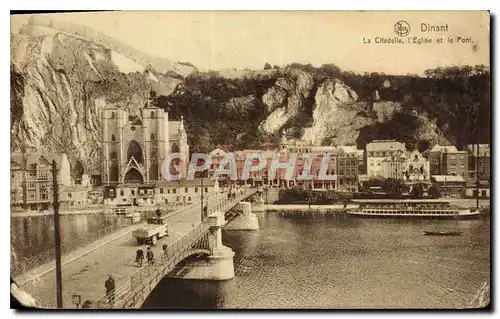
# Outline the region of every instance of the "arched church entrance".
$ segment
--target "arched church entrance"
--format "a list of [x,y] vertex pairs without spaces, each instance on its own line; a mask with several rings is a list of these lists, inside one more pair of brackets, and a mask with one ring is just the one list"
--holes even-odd
[[124,180],[125,183],[143,183],[144,179],[142,174],[135,168],[130,168],[125,175]]

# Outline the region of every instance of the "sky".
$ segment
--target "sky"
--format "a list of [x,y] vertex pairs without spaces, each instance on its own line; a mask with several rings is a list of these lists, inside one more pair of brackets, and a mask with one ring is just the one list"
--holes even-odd
[[[262,69],[265,63],[283,66],[293,62],[317,66],[333,63],[342,69],[357,72],[383,72],[387,74],[422,74],[425,69],[434,68],[439,66],[489,64],[489,14],[484,11],[429,11],[425,12],[413,11],[280,11],[191,11],[129,11],[122,12],[51,14],[55,20],[88,26],[150,54],[176,61],[190,62],[200,69]],[[395,22],[405,20],[410,27],[409,37],[428,37],[434,41],[430,44],[375,44],[376,37],[393,39],[398,38],[394,31]],[[421,23],[435,25],[448,25],[448,31],[430,33],[421,31]],[[11,32],[17,32],[20,26],[27,23],[29,16],[11,16]],[[456,39],[457,35],[463,38],[472,37],[473,43],[448,43],[448,38]],[[436,44],[436,38],[442,38],[444,43]]]

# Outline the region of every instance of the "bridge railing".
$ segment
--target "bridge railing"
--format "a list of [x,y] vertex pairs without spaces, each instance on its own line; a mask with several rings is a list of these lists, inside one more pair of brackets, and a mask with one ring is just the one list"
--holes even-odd
[[[180,238],[171,245],[167,246],[165,250],[156,257],[152,265],[146,265],[137,270],[128,280],[115,290],[114,303],[115,304],[111,305],[106,295],[100,297],[97,301],[93,303],[93,308],[103,309],[110,308],[134,308],[139,302],[143,302],[147,296],[161,279],[175,268],[176,265],[185,258],[184,254],[200,241],[209,231],[209,226],[202,222]],[[230,209],[243,199],[253,194],[254,191],[243,190],[234,198],[229,198],[225,197],[218,200],[216,204],[208,208],[208,212],[225,211],[229,205]],[[212,251],[209,247],[205,249]]]

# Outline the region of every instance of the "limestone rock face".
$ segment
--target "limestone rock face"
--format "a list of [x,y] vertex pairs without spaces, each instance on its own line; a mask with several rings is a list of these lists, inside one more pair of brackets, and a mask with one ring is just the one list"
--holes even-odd
[[375,113],[377,117],[378,122],[384,123],[383,122],[391,120],[394,114],[401,111],[401,106],[399,102],[387,101],[382,101],[378,102],[374,102],[373,105],[373,110]]
[[[86,170],[85,174],[99,171],[101,127],[100,112],[105,106],[114,105],[133,112],[144,105],[151,88],[156,88],[163,94],[169,94],[181,80],[150,70],[146,70],[125,57],[98,44],[80,37],[42,27],[31,27],[30,30],[12,36],[11,49],[11,65],[22,78],[22,82],[16,90],[16,98],[22,103],[13,103],[11,132],[12,140],[12,149],[19,149],[22,145],[44,151],[65,152],[73,168],[78,161]],[[36,32],[40,28],[44,32]]]
[[327,79],[319,86],[315,96],[315,103],[313,113],[313,123],[312,127],[306,129],[302,139],[310,141],[315,145],[322,145],[327,138],[335,137],[337,131],[344,129],[346,125],[350,125],[355,119],[357,110],[349,106],[359,100],[359,98],[355,91],[338,79]]
[[304,100],[309,96],[314,84],[312,76],[304,71],[299,71],[297,72],[291,72],[288,77],[282,77],[278,78],[273,86],[263,95],[262,100],[269,114],[266,120],[261,123],[260,127],[261,131],[271,134],[277,133],[285,126],[302,114],[303,110]]

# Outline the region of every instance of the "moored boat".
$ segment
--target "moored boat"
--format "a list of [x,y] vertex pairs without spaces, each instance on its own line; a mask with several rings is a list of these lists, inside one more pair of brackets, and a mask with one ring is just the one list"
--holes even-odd
[[434,200],[430,199],[428,200],[353,200],[354,203],[359,205],[357,209],[348,210],[347,214],[360,217],[377,218],[410,218],[433,219],[472,219],[480,217],[479,211],[475,209],[466,209],[458,207],[445,200]]
[[423,231],[424,235],[437,236],[458,236],[462,234],[462,232],[458,231]]

